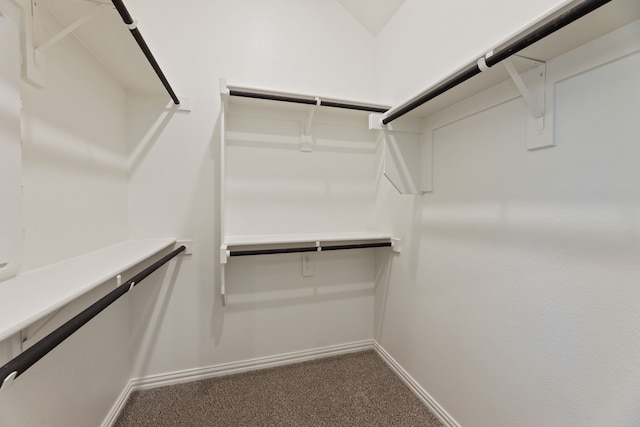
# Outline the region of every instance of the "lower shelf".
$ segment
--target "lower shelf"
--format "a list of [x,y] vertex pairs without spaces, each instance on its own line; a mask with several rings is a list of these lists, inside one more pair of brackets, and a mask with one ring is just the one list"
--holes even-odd
[[221,288],[222,304],[226,306],[226,290],[225,267],[230,257],[279,254],[332,251],[357,249],[378,248],[388,247],[393,252],[400,253],[400,239],[394,238],[388,234],[372,232],[363,232],[359,233],[347,233],[325,234],[238,236],[224,236],[220,252],[221,272]]
[[105,282],[114,279],[117,275],[141,262],[174,245],[176,239],[169,238],[165,239],[150,239],[128,240],[76,257],[38,269],[20,274],[13,278],[0,283],[0,341],[4,340]]

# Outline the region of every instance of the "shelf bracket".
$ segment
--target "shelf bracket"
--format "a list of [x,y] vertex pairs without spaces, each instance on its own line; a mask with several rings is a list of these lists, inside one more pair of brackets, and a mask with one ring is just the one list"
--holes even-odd
[[[546,63],[541,61],[531,59],[517,56],[514,56],[515,59],[526,62],[532,65],[537,69],[536,78],[533,89],[534,95],[530,92],[522,78],[516,69],[511,59],[505,59],[503,63],[511,78],[522,95],[529,109],[536,118],[544,118],[544,85],[546,70]],[[541,127],[545,126],[542,120]]]
[[228,260],[229,255],[229,251],[227,245],[222,244],[220,250],[220,263],[222,264],[226,264]]
[[401,239],[399,238],[391,238],[391,245],[390,250],[395,253],[401,253]]
[[220,263],[221,271],[220,275],[221,281],[220,289],[221,295],[222,306],[226,306],[226,266],[230,253],[226,244],[222,244],[220,248]]
[[221,265],[221,289],[220,287],[221,295],[221,300],[222,306],[226,306],[227,301],[226,292],[226,268],[225,264]]
[[[545,126],[549,126],[552,121],[546,118],[547,111],[546,104],[546,62],[515,55],[510,58],[503,61],[504,66],[523,98],[531,114],[527,122],[528,135],[527,136],[527,147],[529,150],[546,147],[554,145],[551,131],[545,132]],[[513,61],[523,62],[533,68],[533,71],[527,71],[528,85],[515,67]]]
[[311,129],[315,112],[318,106],[321,105],[321,99],[315,96],[316,104],[310,107],[306,112],[301,137],[300,151],[305,152],[312,152],[313,140],[311,133]]
[[431,191],[431,147],[423,142],[423,125],[421,120],[416,118],[404,117],[388,125],[381,125],[382,114],[369,114],[369,130],[380,130],[380,140],[382,144],[382,161],[383,173],[400,194],[420,194]]
[[[86,15],[78,19],[59,32],[46,42],[35,48],[36,61],[40,54],[57,43],[59,41],[88,21],[100,13],[107,8],[107,5],[101,4],[93,9],[93,10]],[[33,3],[37,0],[32,0]]]
[[229,111],[229,101],[230,91],[228,87],[227,80],[221,77],[220,82],[220,94],[223,106],[223,111]]

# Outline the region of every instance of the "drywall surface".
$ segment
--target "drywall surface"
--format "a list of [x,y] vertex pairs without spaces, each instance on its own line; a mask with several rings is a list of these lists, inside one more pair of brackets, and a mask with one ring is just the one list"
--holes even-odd
[[[23,82],[21,92],[23,100],[22,121],[22,220],[24,235],[22,272],[65,259],[127,238],[127,167],[124,108],[125,94],[77,42],[68,36],[46,52],[46,87],[37,88]],[[128,301],[122,300],[89,323],[21,376],[0,395],[0,426],[42,426],[99,425],[127,383],[131,364],[128,346],[130,318]],[[66,307],[26,328],[21,334],[0,342],[0,365],[4,364],[112,289],[115,283],[108,283],[85,295]],[[59,23],[42,4],[38,2],[36,39],[41,43],[61,30]]]
[[522,29],[552,8],[567,1],[560,0],[526,1],[499,0],[431,2],[416,0],[407,0],[377,37],[377,50],[376,71],[379,83],[379,96],[393,103],[398,103],[420,91],[486,53],[513,33]]
[[[231,84],[374,102],[374,38],[338,2],[319,0],[300,2],[294,0],[225,2],[151,2],[133,0],[127,3],[132,15],[140,21],[140,28],[179,96],[191,97],[193,108],[190,113],[164,110],[168,97],[133,96],[128,107],[130,155],[129,215],[132,237],[171,236],[193,240],[193,254],[183,259],[174,288],[168,288],[154,308],[142,298],[134,305],[155,318],[155,326],[142,334],[142,347],[134,376],[146,376],[371,339],[373,327],[373,252],[357,252],[344,256],[327,256],[316,262],[314,277],[302,277],[301,255],[250,258],[229,263],[227,282],[229,305],[221,305],[219,256],[220,238],[220,102],[219,79],[224,77]],[[340,176],[351,174],[338,153],[317,152],[305,153],[289,148],[274,148],[255,140],[254,146],[234,147],[242,152],[257,149],[244,168],[255,175],[253,185],[263,185],[278,196],[265,201],[264,213],[273,219],[279,203],[297,193],[310,182],[295,177],[296,167],[307,180],[309,169],[325,167],[327,156],[335,156]],[[325,233],[332,225],[340,231],[358,222],[354,213],[364,213],[362,206],[374,204],[374,188],[370,187],[364,200],[349,198],[336,199],[335,212],[346,206],[357,205],[343,223],[335,213],[321,224]],[[353,177],[341,188],[331,181],[312,182],[307,198],[319,191],[322,200],[328,199],[324,191],[350,191],[362,183],[362,175],[374,176],[374,155],[368,170],[359,163]],[[304,199],[299,201],[296,223],[313,227],[320,214],[312,209],[320,203],[310,198],[309,221],[305,221]],[[287,164],[279,179],[274,179],[278,165],[271,156],[278,153],[301,158],[300,165]],[[294,116],[284,125],[300,130],[301,123]],[[245,215],[261,220],[254,203]],[[281,123],[272,124],[276,135],[283,135]],[[268,231],[255,222],[243,227]],[[258,172],[267,172],[267,180],[259,181]],[[253,194],[261,188],[244,188]],[[362,221],[372,223],[372,215]],[[167,31],[168,21],[175,30]],[[289,191],[296,183],[295,194]],[[366,130],[366,118],[361,127]]]
[[21,260],[22,231],[21,222],[21,160],[20,117],[21,106],[20,89],[20,43],[18,21],[13,19],[6,5],[0,2],[0,50],[2,57],[0,65],[0,197],[3,207],[0,211],[0,281],[15,275],[19,268]]
[[[23,193],[24,255],[22,272],[61,260],[126,239],[128,234],[127,213],[127,166],[124,107],[125,103],[125,92],[111,79],[73,37],[67,37],[45,52],[46,87],[38,88],[26,83],[22,85]],[[51,16],[46,6],[37,6],[36,42],[41,44],[61,30],[59,23]]]
[[[129,323],[129,301],[122,299],[111,306],[84,326],[22,374],[2,392],[0,403],[0,426],[44,426],[99,425],[106,416],[114,402],[128,382],[131,363],[128,347]],[[0,364],[4,364],[19,354],[21,348],[26,349],[113,289],[113,283],[109,283],[95,289],[79,298],[69,305],[25,329],[22,336],[18,336],[0,342]],[[21,337],[27,339],[20,345]]]
[[[635,39],[635,48],[614,59],[610,53],[618,50],[618,43],[592,43],[549,63],[547,77],[553,88],[556,147],[527,152],[525,142],[527,109],[517,92],[511,100],[480,111],[467,110],[464,104],[452,107],[425,125],[433,141],[433,193],[418,197],[400,197],[386,184],[380,186],[379,205],[397,206],[382,216],[382,221],[403,239],[403,252],[380,277],[389,277],[389,286],[379,288],[376,297],[376,337],[384,347],[461,426],[619,425],[634,426],[640,422],[640,382],[634,372],[640,361],[638,267],[640,252],[640,173],[636,163],[640,150],[637,141],[640,86],[637,77],[640,70],[640,28],[636,22],[621,40],[626,44]],[[492,100],[491,90],[480,96]]]

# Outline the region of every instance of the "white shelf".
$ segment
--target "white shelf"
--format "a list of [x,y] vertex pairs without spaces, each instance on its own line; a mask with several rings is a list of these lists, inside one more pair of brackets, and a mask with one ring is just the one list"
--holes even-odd
[[220,257],[221,269],[221,293],[223,305],[226,305],[226,284],[225,267],[232,248],[236,250],[243,250],[270,249],[290,247],[295,247],[301,245],[305,247],[312,247],[315,245],[330,244],[325,246],[330,246],[337,243],[346,244],[379,243],[390,243],[390,250],[396,253],[400,253],[400,239],[394,238],[389,234],[377,232],[352,232],[348,233],[325,233],[303,234],[268,235],[239,235],[225,236],[222,244]]
[[380,240],[388,240],[393,237],[388,234],[376,232],[353,232],[351,233],[330,233],[308,234],[272,235],[263,235],[225,236],[225,243],[227,247],[246,246],[276,245],[310,243],[320,242],[324,243],[333,242],[362,242]]
[[174,244],[176,239],[155,239],[128,240],[57,263],[21,274],[13,278],[0,283],[0,341],[5,339],[22,330],[34,322],[53,312],[119,274]]
[[[636,0],[616,0],[605,5],[517,53],[516,55],[547,62],[588,42],[598,38],[625,25],[640,19],[640,3]],[[481,73],[441,95],[414,109],[406,116],[425,118],[502,82],[510,78],[502,64],[497,64],[485,72]],[[521,32],[526,32],[528,28],[523,28]],[[523,68],[518,71],[523,71],[527,68]]]
[[280,98],[288,98],[315,103],[320,99],[321,103],[320,108],[326,112],[334,110],[343,115],[353,114],[368,115],[369,111],[353,109],[337,108],[329,104],[344,104],[369,108],[388,110],[391,106],[376,102],[355,100],[290,92],[261,88],[233,85],[229,84],[223,79],[221,82],[221,92],[225,101],[233,105],[244,105],[275,108],[297,111],[305,111],[315,104],[302,103],[286,101],[283,99],[264,99],[239,96],[231,96],[230,93],[235,92],[249,93],[256,95],[263,95]]

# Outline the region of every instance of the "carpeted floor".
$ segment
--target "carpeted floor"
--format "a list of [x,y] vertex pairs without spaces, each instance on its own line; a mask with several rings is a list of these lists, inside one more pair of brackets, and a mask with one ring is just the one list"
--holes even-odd
[[439,427],[443,425],[402,382],[373,350],[350,354],[257,371],[134,392],[114,425],[115,427],[138,426],[226,426],[418,426]]

